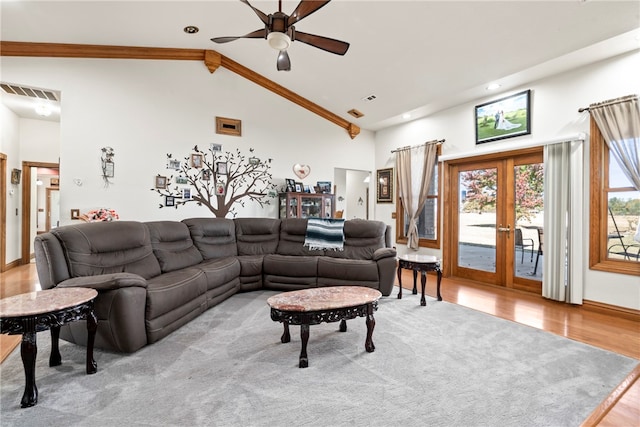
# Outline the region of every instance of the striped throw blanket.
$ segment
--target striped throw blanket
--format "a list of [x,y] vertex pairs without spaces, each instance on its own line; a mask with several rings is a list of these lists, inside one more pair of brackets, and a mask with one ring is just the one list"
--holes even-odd
[[312,250],[343,250],[344,238],[344,219],[333,219],[309,218],[308,221],[304,246]]

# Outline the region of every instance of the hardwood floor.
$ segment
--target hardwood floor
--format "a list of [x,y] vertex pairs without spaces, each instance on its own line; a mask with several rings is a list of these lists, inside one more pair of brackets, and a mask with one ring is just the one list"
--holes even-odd
[[[443,300],[553,333],[568,338],[628,356],[640,360],[640,319],[627,314],[622,315],[612,310],[594,310],[584,306],[572,306],[547,300],[535,294],[479,284],[468,280],[445,278],[442,282],[442,294]],[[640,363],[634,371],[609,397],[584,423],[583,426],[619,427],[640,426]],[[17,267],[0,274],[0,298],[40,289],[34,263]],[[19,336],[0,335],[0,361],[4,360],[20,343]],[[403,282],[405,289],[412,289],[412,276],[410,271],[403,271]],[[430,274],[427,283],[427,295],[435,295],[435,277]],[[403,298],[419,298],[405,291]]]

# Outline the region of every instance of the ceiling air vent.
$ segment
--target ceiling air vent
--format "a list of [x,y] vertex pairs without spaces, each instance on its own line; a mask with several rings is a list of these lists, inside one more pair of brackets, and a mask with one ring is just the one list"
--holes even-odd
[[1,83],[0,86],[6,93],[16,95],[22,96],[26,96],[32,98],[54,101],[60,101],[56,95],[53,91],[14,85],[3,83]]
[[362,98],[362,102],[363,101],[367,102],[375,100],[377,98],[376,95],[372,94],[367,96],[366,96]]
[[348,115],[349,114],[356,118],[360,118],[364,116],[364,114],[356,109],[352,109],[348,111]]

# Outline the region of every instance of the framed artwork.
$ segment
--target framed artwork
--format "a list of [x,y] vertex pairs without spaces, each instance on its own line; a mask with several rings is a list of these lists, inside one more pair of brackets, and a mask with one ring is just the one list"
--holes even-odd
[[115,164],[112,162],[104,162],[103,165],[103,176],[106,177],[114,177],[114,168]]
[[186,200],[192,199],[191,198],[191,189],[189,188],[183,188],[182,191],[182,198]]
[[70,211],[71,219],[73,220],[75,220],[79,219],[80,215],[80,213],[79,209],[71,209]]
[[296,182],[295,185],[296,192],[303,192],[304,190],[304,188],[302,182]]
[[198,154],[200,153],[196,154],[191,154],[191,166],[195,168],[202,168],[203,162],[203,158],[202,154]]
[[479,105],[475,107],[475,116],[476,144],[480,144],[492,141],[530,134],[531,132],[530,117],[531,91],[527,90],[513,95]]
[[169,158],[167,165],[167,169],[180,170],[181,168],[181,164],[180,160],[170,159]]
[[295,180],[293,179],[285,179],[286,183],[286,191],[289,192],[295,192]]
[[167,187],[167,178],[168,177],[164,176],[157,175],[155,178],[155,188],[158,189],[166,189]]
[[258,165],[260,163],[260,159],[256,157],[250,157],[248,160],[249,164],[252,165]]
[[188,184],[189,182],[187,178],[188,177],[180,176],[176,176],[175,180],[176,184]]
[[212,151],[215,155],[215,153],[219,153],[223,151],[223,147],[222,144],[211,143],[210,146],[210,151]]
[[226,175],[227,173],[227,163],[225,162],[219,162],[216,164],[217,174],[222,175]]
[[226,193],[224,183],[220,183],[220,182],[216,184],[216,195],[220,196],[224,196]]
[[319,189],[318,193],[330,194],[331,192],[331,182],[329,181],[317,181],[317,186]]
[[202,180],[205,181],[210,181],[211,177],[211,171],[208,169],[203,169],[202,174]]
[[376,182],[377,184],[376,199],[377,203],[393,203],[393,168],[388,168],[384,169],[377,170],[377,178]]
[[21,170],[19,169],[15,169],[14,167],[11,172],[11,184],[20,184],[21,172]]
[[165,199],[165,206],[169,207],[174,206],[175,206],[175,197],[173,196],[166,196]]

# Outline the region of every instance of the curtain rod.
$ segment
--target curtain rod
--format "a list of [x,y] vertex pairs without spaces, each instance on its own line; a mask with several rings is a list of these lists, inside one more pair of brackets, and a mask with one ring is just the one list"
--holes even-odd
[[414,146],[407,146],[398,148],[391,151],[391,153],[395,153],[401,151],[409,150],[412,149],[417,148],[431,144],[442,144],[445,142],[445,138],[440,140],[435,140],[427,142]]
[[[598,107],[615,104],[624,102],[635,99],[637,100],[638,96],[639,95],[627,95],[627,96],[605,101],[599,103],[593,104],[590,105]],[[581,113],[585,111],[590,112],[590,107],[583,107],[578,109],[578,112]]]

